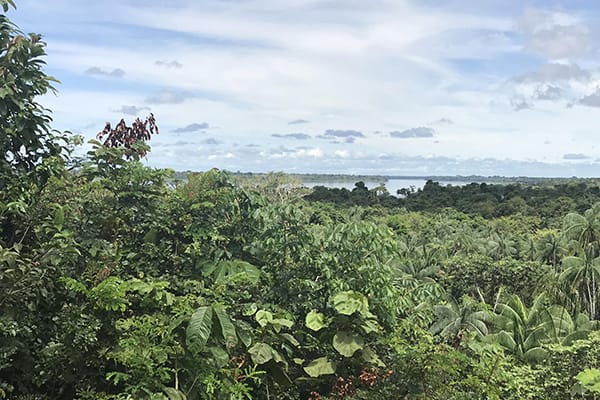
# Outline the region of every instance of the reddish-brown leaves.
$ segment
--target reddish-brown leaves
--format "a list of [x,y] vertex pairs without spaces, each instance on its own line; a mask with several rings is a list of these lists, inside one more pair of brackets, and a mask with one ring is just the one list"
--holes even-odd
[[[151,134],[158,134],[159,132],[153,113],[143,121],[138,117],[133,123],[131,127],[128,127],[123,119],[113,128],[108,121],[103,131],[99,132],[97,136],[98,140],[104,140],[103,145],[110,147],[124,147],[130,149],[138,142],[145,142],[151,139]],[[137,148],[133,151],[139,156],[142,157],[146,156],[147,151],[142,148]],[[125,155],[129,158],[133,155]]]

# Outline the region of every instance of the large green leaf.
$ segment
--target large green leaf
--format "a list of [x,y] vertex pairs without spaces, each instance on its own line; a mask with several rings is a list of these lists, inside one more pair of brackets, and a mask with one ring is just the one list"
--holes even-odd
[[305,321],[305,325],[310,329],[314,331],[318,331],[323,328],[329,326],[325,321],[324,314],[319,312],[314,311],[310,311],[306,316]]
[[264,310],[260,310],[256,313],[255,318],[257,322],[258,322],[261,327],[265,327],[268,324],[273,322],[273,315],[270,311]]
[[283,318],[274,318],[271,322],[275,331],[279,333],[282,327],[290,328],[293,326],[294,322],[290,320]]
[[239,338],[244,345],[245,347],[249,347],[252,343],[252,327],[247,323],[243,321],[236,321],[238,328],[236,331]]
[[364,340],[360,335],[350,332],[343,331],[335,334],[333,338],[333,347],[341,354],[346,357],[350,357],[357,351],[362,349],[364,345]]
[[251,347],[248,351],[250,355],[253,362],[258,365],[264,364],[273,359],[274,349],[269,345],[265,343],[257,343]]
[[322,357],[316,359],[312,361],[302,369],[310,376],[314,378],[324,375],[330,375],[335,373],[335,363],[329,361],[326,357]]
[[237,339],[236,330],[231,320],[222,305],[213,306],[214,313],[217,319],[220,326],[222,335],[225,340],[226,344],[228,348],[235,347],[237,344]]
[[222,368],[226,366],[229,362],[229,356],[227,352],[220,346],[210,346],[206,348],[206,352],[210,354],[212,359],[212,363],[218,368]]
[[192,315],[186,331],[186,344],[189,350],[193,353],[198,353],[202,351],[206,345],[210,336],[212,327],[213,311],[212,307],[203,306],[197,309]]
[[368,302],[365,296],[359,292],[353,291],[344,291],[336,294],[333,298],[333,303],[334,307],[338,313],[345,315],[351,315],[356,312],[358,312],[366,317],[371,315],[368,310]]

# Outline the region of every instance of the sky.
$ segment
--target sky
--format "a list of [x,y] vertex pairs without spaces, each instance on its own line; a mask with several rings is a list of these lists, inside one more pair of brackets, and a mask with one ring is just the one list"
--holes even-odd
[[46,72],[60,80],[57,93],[39,100],[53,112],[53,127],[93,138],[106,124],[154,114],[161,132],[148,143],[153,147],[145,161],[149,166],[200,171],[215,167],[232,171],[412,175],[600,176],[600,3],[595,1],[437,0],[123,0],[86,1],[76,0],[22,0],[7,14],[23,31],[41,33],[47,43]]

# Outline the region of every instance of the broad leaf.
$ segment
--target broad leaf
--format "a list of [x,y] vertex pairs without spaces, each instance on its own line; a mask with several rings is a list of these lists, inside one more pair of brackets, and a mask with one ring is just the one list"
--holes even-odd
[[272,360],[264,366],[268,374],[270,378],[271,378],[280,385],[285,386],[292,384],[292,381],[286,371],[287,365],[284,367],[280,364]]
[[198,353],[202,351],[206,345],[210,336],[212,327],[213,311],[212,307],[203,306],[197,309],[192,315],[188,326],[186,330],[186,344],[189,350],[193,353]]
[[347,291],[338,293],[333,297],[333,301],[334,307],[338,313],[345,315],[351,315],[356,312],[358,312],[366,316],[370,314],[368,310],[368,302],[365,296],[359,292],[351,291]]
[[364,345],[364,340],[360,335],[350,332],[343,331],[335,334],[333,341],[333,347],[341,354],[346,357],[350,357],[357,351],[362,349]]
[[257,343],[251,347],[248,351],[250,355],[253,362],[258,365],[265,364],[273,358],[274,349],[269,345],[265,343]]
[[243,321],[237,321],[236,324],[237,322],[238,329],[236,330],[238,337],[244,345],[244,346],[249,348],[252,343],[252,327],[247,323]]
[[310,376],[314,378],[324,375],[330,375],[335,373],[335,364],[327,359],[326,357],[322,357],[312,361],[306,366],[302,369]]
[[283,318],[276,318],[271,321],[271,322],[276,332],[280,332],[281,328],[284,327],[290,328],[293,326],[294,322],[290,320]]
[[210,354],[214,363],[217,368],[222,368],[226,366],[229,362],[229,356],[227,352],[223,348],[219,346],[210,346],[206,349]]
[[257,322],[258,322],[261,327],[265,327],[268,324],[273,322],[273,315],[270,311],[264,310],[260,310],[256,313],[255,318]]
[[319,312],[311,311],[306,315],[305,321],[305,325],[310,329],[314,331],[318,331],[323,328],[329,326],[325,321],[324,314]]
[[213,307],[214,313],[217,319],[220,326],[222,335],[225,340],[227,348],[231,348],[237,346],[237,337],[235,328],[231,320],[222,305],[218,305]]

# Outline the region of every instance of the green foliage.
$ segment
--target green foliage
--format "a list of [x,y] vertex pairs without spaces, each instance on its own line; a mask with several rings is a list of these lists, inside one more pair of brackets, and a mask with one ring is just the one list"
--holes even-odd
[[[60,134],[51,131],[49,124],[51,120],[49,112],[36,102],[36,98],[54,90],[52,83],[57,81],[43,72],[45,49],[45,44],[38,34],[25,35],[16,28],[5,15],[0,15],[0,152],[3,156],[0,160],[0,188],[4,188],[12,179],[20,175],[30,174],[31,178],[37,181],[49,178],[39,163],[52,157],[60,157],[63,152],[66,138]],[[14,8],[13,1],[2,1],[2,8],[6,12],[11,4]]]
[[303,368],[306,373],[311,377],[316,378],[325,375],[330,375],[335,373],[336,365],[331,361],[329,361],[326,357],[322,357],[311,361]]
[[583,389],[581,395],[585,391],[597,394],[600,394],[600,370],[594,368],[590,369],[585,369],[575,376],[575,378]]
[[[172,171],[147,168],[138,160],[148,149],[146,128],[117,126],[130,135],[122,141],[94,142],[86,158],[69,170],[70,145],[62,135],[51,131],[49,112],[36,103],[37,96],[52,91],[52,79],[42,72],[45,45],[37,35],[24,36],[3,14],[0,18],[0,146],[5,156],[0,160],[0,398],[225,400],[229,399],[386,398],[469,399],[566,399],[573,395],[593,396],[597,388],[600,341],[596,328],[600,205],[584,211],[600,194],[597,187],[568,183],[545,187],[482,185],[443,187],[430,180],[420,192],[405,191],[403,200],[394,198],[381,188],[368,189],[361,181],[350,191],[317,188],[307,200],[331,201],[329,205],[301,200],[302,190],[280,173],[269,175],[261,182],[245,181],[241,186],[227,173],[215,169],[189,175],[186,183],[171,183]],[[0,0],[3,11],[14,5],[11,0]]]

